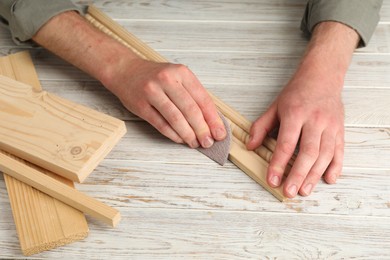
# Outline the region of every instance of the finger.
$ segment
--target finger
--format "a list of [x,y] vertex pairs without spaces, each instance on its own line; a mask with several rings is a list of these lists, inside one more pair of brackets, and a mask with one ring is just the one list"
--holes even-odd
[[299,192],[301,195],[306,196],[310,195],[310,194],[325,172],[327,168],[331,162],[335,152],[335,133],[328,131],[324,131],[321,137],[320,150],[318,158],[309,172],[300,189]]
[[247,144],[247,150],[251,150],[255,149],[260,146],[267,134],[276,126],[278,121],[277,118],[277,108],[276,104],[272,104],[270,108],[260,117],[253,123],[250,132],[250,136],[249,141]]
[[324,177],[325,181],[329,184],[333,184],[336,183],[337,178],[341,175],[343,163],[344,155],[344,130],[342,130],[336,137],[336,141],[335,148],[334,157],[325,173]]
[[194,132],[181,112],[177,107],[168,97],[163,91],[161,94],[152,96],[150,100],[151,105],[161,114],[173,129],[180,137],[186,143],[192,148],[196,148],[200,146],[197,140],[196,136]]
[[320,144],[322,132],[322,129],[318,129],[318,126],[308,124],[303,126],[301,138],[300,142],[300,146],[298,155],[290,172],[285,182],[284,187],[284,194],[290,198],[295,197],[303,182],[310,170],[313,166],[317,159],[319,155]]
[[183,85],[190,95],[198,105],[202,113],[204,119],[209,128],[209,130],[215,140],[222,140],[226,137],[227,133],[224,125],[218,113],[218,111],[210,95],[194,74],[186,67],[187,72],[187,76],[183,80]]
[[209,127],[204,118],[201,110],[199,106],[183,86],[182,86],[180,82],[176,82],[176,86],[174,87],[166,88],[165,92],[173,103],[174,103],[183,115],[185,119],[191,127],[197,138],[202,147],[207,148],[212,147],[214,140],[210,132]]
[[289,160],[293,154],[299,138],[301,130],[301,123],[297,121],[291,120],[282,120],[280,125],[278,137],[274,153],[271,160],[268,168],[267,181],[272,187],[276,187],[280,185],[287,164]]
[[165,119],[155,108],[151,107],[144,109],[144,113],[145,115],[143,118],[148,122],[162,134],[173,141],[177,143],[182,143],[184,142],[182,138],[178,135]]

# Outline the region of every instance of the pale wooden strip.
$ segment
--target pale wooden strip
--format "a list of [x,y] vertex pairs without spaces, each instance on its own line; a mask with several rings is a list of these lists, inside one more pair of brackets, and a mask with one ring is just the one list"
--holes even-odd
[[9,196],[15,223],[22,251],[24,255],[32,255],[43,251],[48,250],[83,239],[88,235],[88,226],[85,217],[83,213],[57,200],[4,173],[4,177]]
[[0,152],[0,170],[9,175],[43,192],[65,203],[102,221],[114,227],[120,220],[120,215],[119,211],[80,192],[67,185],[52,178],[17,160],[4,152]]
[[16,80],[29,85],[32,86],[35,91],[42,91],[42,88],[30,55],[28,51],[22,51],[24,52],[19,52],[15,54],[7,56],[9,58],[9,62],[12,67],[13,72],[15,76],[10,78],[16,79]]
[[276,1],[262,0],[251,0],[243,2],[231,1],[208,0],[194,1],[186,1],[176,0],[167,2],[163,0],[155,0],[146,3],[140,0],[134,1],[121,0],[117,1],[94,0],[93,4],[106,13],[114,15],[116,19],[136,19],[149,20],[153,19],[160,20],[173,20],[196,21],[200,20],[207,21],[230,21],[234,22],[243,21],[292,21],[298,25],[302,17],[307,0],[280,0]]
[[0,148],[28,161],[74,181],[83,181],[91,172],[124,134],[126,130],[123,121],[108,116],[46,92],[33,92],[31,87],[5,77],[0,76],[0,100],[2,121],[0,123]]
[[[390,98],[390,90],[382,88],[355,88],[346,86],[342,94],[345,107],[345,124],[349,127],[353,126],[360,127],[390,127],[390,114],[387,109]],[[141,120],[132,114],[119,102],[115,102],[116,99],[111,92],[101,86],[101,83],[94,81],[77,81],[49,80],[45,80],[41,82],[48,92],[56,93],[62,97],[92,108],[103,113],[109,114],[122,120]],[[207,88],[225,102],[236,108],[242,114],[252,121],[256,120],[265,111],[280,92],[282,86],[267,82],[264,84],[259,82],[258,86],[246,85],[232,85],[228,84],[220,85],[211,85]],[[237,92],[235,89],[241,89]]]
[[[121,231],[113,230],[97,229],[94,233],[95,239],[88,240],[88,245],[82,245],[78,248],[73,250],[56,250],[39,256],[44,259],[109,259],[113,260],[132,259],[157,259],[161,260],[180,259],[235,259],[240,260],[265,259],[388,259],[390,255],[389,217],[356,216],[342,215],[299,214],[275,213],[265,210],[259,212],[237,211],[163,209],[144,206],[144,208],[137,208],[125,207],[126,225],[121,226]],[[0,250],[5,258],[15,258],[15,249],[0,241]],[[7,223],[0,221],[0,230],[4,230],[2,234],[7,234]],[[258,204],[262,203],[261,199]]]
[[[41,192],[8,175],[4,175],[4,178],[8,193],[21,248],[24,255],[31,255],[79,240],[84,239],[88,234],[89,229],[83,213]],[[0,74],[16,79],[27,84],[31,83],[35,91],[41,91],[40,83],[28,51],[24,51],[4,57],[0,57]],[[46,171],[40,171],[74,188],[73,182]]]
[[[336,216],[340,215],[389,217],[389,206],[390,190],[387,185],[390,181],[390,170],[376,169],[344,168],[341,176],[335,185],[330,185],[321,180],[308,198],[298,196],[283,203],[275,203],[275,199],[269,192],[262,188],[233,164],[229,162],[222,167],[214,163],[202,164],[202,156],[193,151],[195,159],[188,163],[186,161],[171,163],[168,157],[158,162],[152,162],[154,154],[143,154],[145,161],[135,161],[112,159],[108,159],[87,182],[83,187],[83,191],[94,197],[109,200],[115,199],[116,207],[133,209],[138,208],[162,208],[196,210],[206,210],[266,212],[285,214],[303,213],[312,214],[324,214]],[[171,158],[174,153],[170,148]],[[164,153],[162,147],[159,152]],[[94,185],[99,185],[99,189]]]
[[[182,1],[180,0],[170,1],[168,5],[165,0],[156,0],[146,3],[141,0],[133,1],[121,0],[117,1],[95,0],[92,3],[105,12],[114,15],[115,19],[125,20],[129,19],[148,20],[158,20],[165,21],[169,20],[180,21],[228,21],[233,23],[242,22],[271,22],[275,23],[284,22],[291,22],[299,27],[305,8],[307,0],[280,0],[276,1],[262,0],[251,0],[243,2],[231,1],[208,0],[196,1]],[[385,0],[380,11],[380,23],[386,23],[390,22],[390,3]]]
[[[165,21],[147,20],[129,20],[118,21],[125,29],[142,39],[155,50],[175,52],[193,52],[197,53],[202,52],[214,52],[219,53],[223,52],[234,53],[251,53],[255,56],[260,56],[266,53],[275,53],[287,55],[302,55],[308,43],[308,38],[303,35],[299,26],[299,22],[284,22],[246,23],[223,21],[209,21],[211,22],[197,21],[190,22],[184,21],[175,21],[169,20]],[[355,49],[357,54],[370,54],[375,53],[388,54],[390,51],[390,24],[379,24],[376,29],[367,47]]]
[[[261,93],[263,88],[270,86],[278,86],[278,93],[292,76],[300,59],[300,55],[289,55],[274,53],[255,54],[251,53],[211,52],[194,52],[162,51],[161,53],[172,61],[188,65],[207,89],[218,89],[212,93],[220,97],[223,90],[229,99],[236,99],[235,95],[230,95],[225,89],[233,86],[237,87],[244,86],[252,87],[252,90],[257,90]],[[388,55],[374,54],[368,55],[355,55],[353,58],[345,79],[345,86],[353,88],[390,88],[390,64]],[[32,50],[32,55],[45,56],[45,59],[37,59],[35,63],[38,72],[42,81],[60,81],[94,82],[96,81],[85,73],[43,50]],[[246,95],[246,93],[239,93],[241,95]],[[232,91],[238,91],[235,89],[229,90]],[[242,102],[246,101],[238,99]]]

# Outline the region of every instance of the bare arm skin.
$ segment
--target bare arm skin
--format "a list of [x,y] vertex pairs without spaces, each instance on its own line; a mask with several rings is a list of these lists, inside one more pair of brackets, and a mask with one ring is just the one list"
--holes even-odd
[[316,26],[304,56],[295,73],[276,99],[265,113],[255,121],[251,129],[251,141],[247,144],[248,149],[253,149],[259,146],[268,132],[269,132],[280,123],[276,148],[268,169],[267,178],[268,183],[274,187],[281,185],[282,176],[288,162],[292,155],[299,140],[300,146],[299,153],[291,170],[283,185],[285,196],[292,198],[299,193],[305,196],[309,195],[323,175],[327,183],[335,183],[341,173],[344,154],[344,110],[341,98],[341,94],[344,82],[344,78],[360,36],[351,28],[343,24],[335,22],[322,22]]
[[177,64],[149,62],[141,59],[130,50],[108,36],[91,26],[85,19],[75,12],[70,11],[59,14],[48,21],[33,37],[34,41],[97,79],[108,89],[117,96],[128,110],[146,120],[163,134],[175,142],[188,144],[192,149],[201,146],[207,148],[211,146],[215,140],[221,140],[225,138],[226,134],[225,128],[209,95],[196,77],[186,66]]

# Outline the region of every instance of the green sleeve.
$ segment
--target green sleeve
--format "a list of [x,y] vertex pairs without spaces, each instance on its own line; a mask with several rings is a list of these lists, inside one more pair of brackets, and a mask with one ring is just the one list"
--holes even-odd
[[367,45],[379,21],[379,13],[383,0],[310,0],[307,4],[304,16],[302,20],[301,27],[302,31],[310,35],[312,32],[316,24],[325,21],[334,21],[343,23],[356,30],[360,37],[359,47],[363,47]]
[[0,22],[8,27],[11,32],[13,40],[18,44],[20,44],[31,39],[34,34],[51,18],[61,12],[73,10],[79,12],[81,12],[78,7],[73,4],[71,0],[0,0]]

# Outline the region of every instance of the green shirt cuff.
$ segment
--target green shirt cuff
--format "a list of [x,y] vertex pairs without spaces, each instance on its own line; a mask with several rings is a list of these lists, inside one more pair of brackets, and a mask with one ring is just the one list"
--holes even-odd
[[18,0],[14,1],[8,1],[10,5],[8,10],[1,10],[3,20],[7,21],[13,39],[16,43],[20,44],[31,39],[34,34],[50,19],[56,15],[66,11],[76,11],[81,13],[80,9],[70,1],[64,0]]
[[379,13],[383,0],[353,0],[355,1],[347,0],[310,0],[307,5],[304,16],[302,20],[301,27],[302,31],[310,35],[317,24],[326,21],[334,21],[342,23],[356,30],[360,37],[359,47],[365,47],[371,38],[379,21]]

